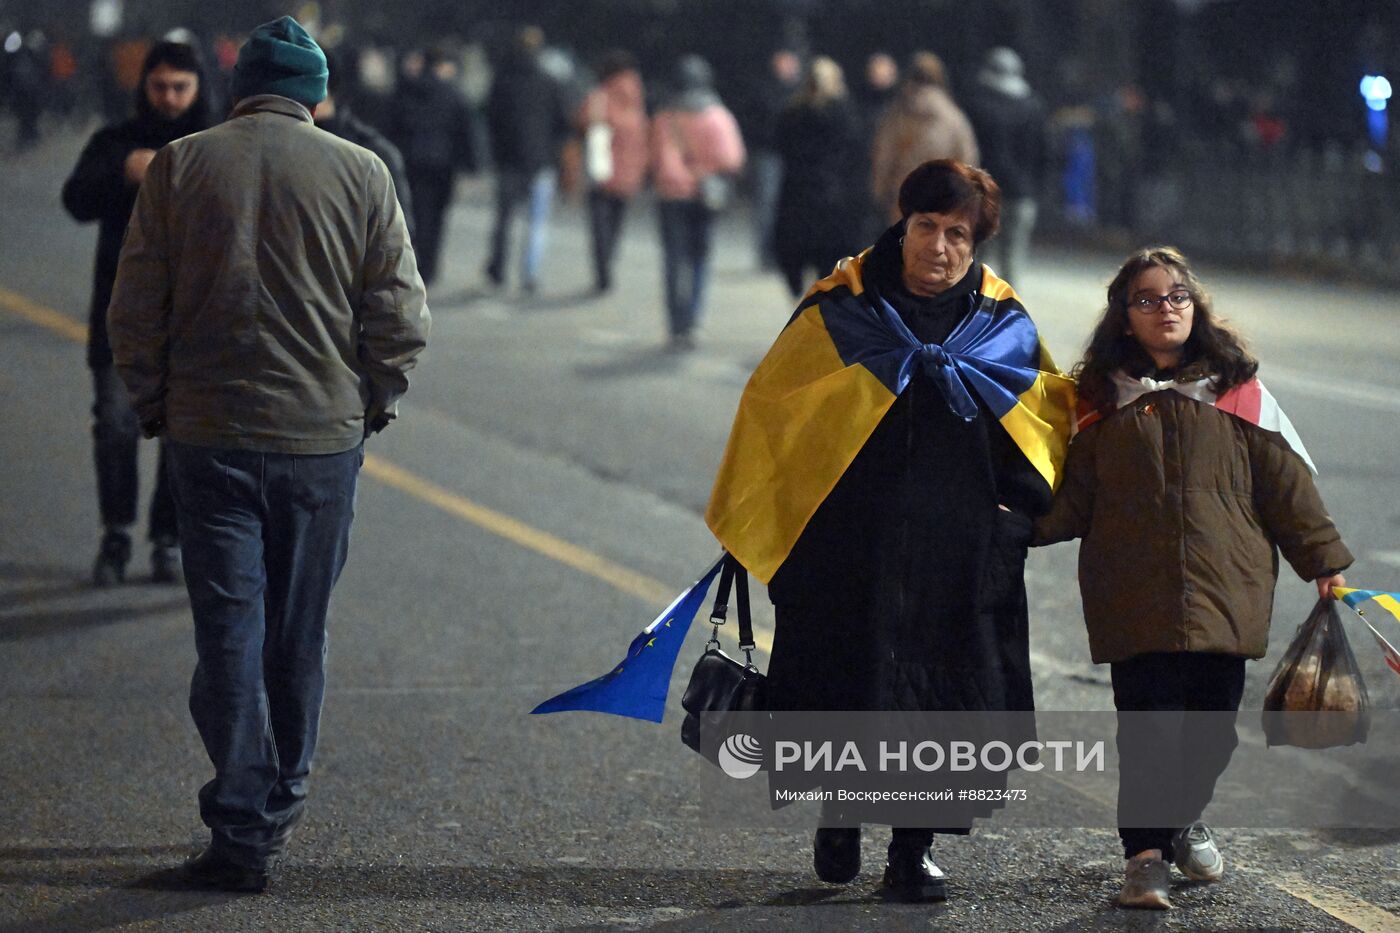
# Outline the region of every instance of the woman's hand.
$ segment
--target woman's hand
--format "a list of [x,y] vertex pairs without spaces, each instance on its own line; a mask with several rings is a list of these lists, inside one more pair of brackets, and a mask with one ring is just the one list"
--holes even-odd
[[1320,599],[1332,598],[1332,591],[1333,587],[1345,587],[1346,581],[1343,575],[1339,573],[1326,577],[1321,577],[1316,580],[1319,596]]

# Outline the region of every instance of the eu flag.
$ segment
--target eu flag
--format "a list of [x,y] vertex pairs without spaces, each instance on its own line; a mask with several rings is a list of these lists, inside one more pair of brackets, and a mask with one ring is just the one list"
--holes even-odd
[[723,562],[722,557],[701,579],[680,595],[632,641],[624,659],[609,673],[540,703],[531,713],[538,714],[569,710],[591,710],[657,722],[662,722],[671,676],[679,651],[692,622]]

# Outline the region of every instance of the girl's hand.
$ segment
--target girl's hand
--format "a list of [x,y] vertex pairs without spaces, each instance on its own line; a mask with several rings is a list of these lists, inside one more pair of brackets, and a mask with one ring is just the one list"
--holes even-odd
[[1339,573],[1328,577],[1321,577],[1316,580],[1320,600],[1321,599],[1332,598],[1332,590],[1333,586],[1342,587],[1346,586],[1346,581],[1343,575]]

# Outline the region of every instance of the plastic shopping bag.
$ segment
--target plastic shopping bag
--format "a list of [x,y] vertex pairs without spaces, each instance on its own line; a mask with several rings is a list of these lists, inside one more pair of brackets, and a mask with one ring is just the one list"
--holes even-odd
[[1263,724],[1268,746],[1285,745],[1308,748],[1327,748],[1365,742],[1369,727],[1369,696],[1333,599],[1322,599],[1300,627],[1270,679],[1265,695]]

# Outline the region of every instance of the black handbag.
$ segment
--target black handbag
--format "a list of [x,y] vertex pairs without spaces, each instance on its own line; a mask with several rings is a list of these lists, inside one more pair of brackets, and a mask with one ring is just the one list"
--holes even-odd
[[[712,634],[700,659],[696,662],[681,701],[686,714],[681,731],[682,742],[713,762],[717,761],[717,751],[726,737],[723,729],[715,729],[715,717],[707,717],[704,741],[702,742],[701,716],[708,713],[761,711],[766,709],[766,678],[753,663],[752,654],[755,647],[750,610],[746,571],[732,556],[726,555],[711,616]],[[718,635],[719,628],[726,620],[730,587],[736,584],[739,634],[739,647],[746,655],[742,663],[721,651]]]

